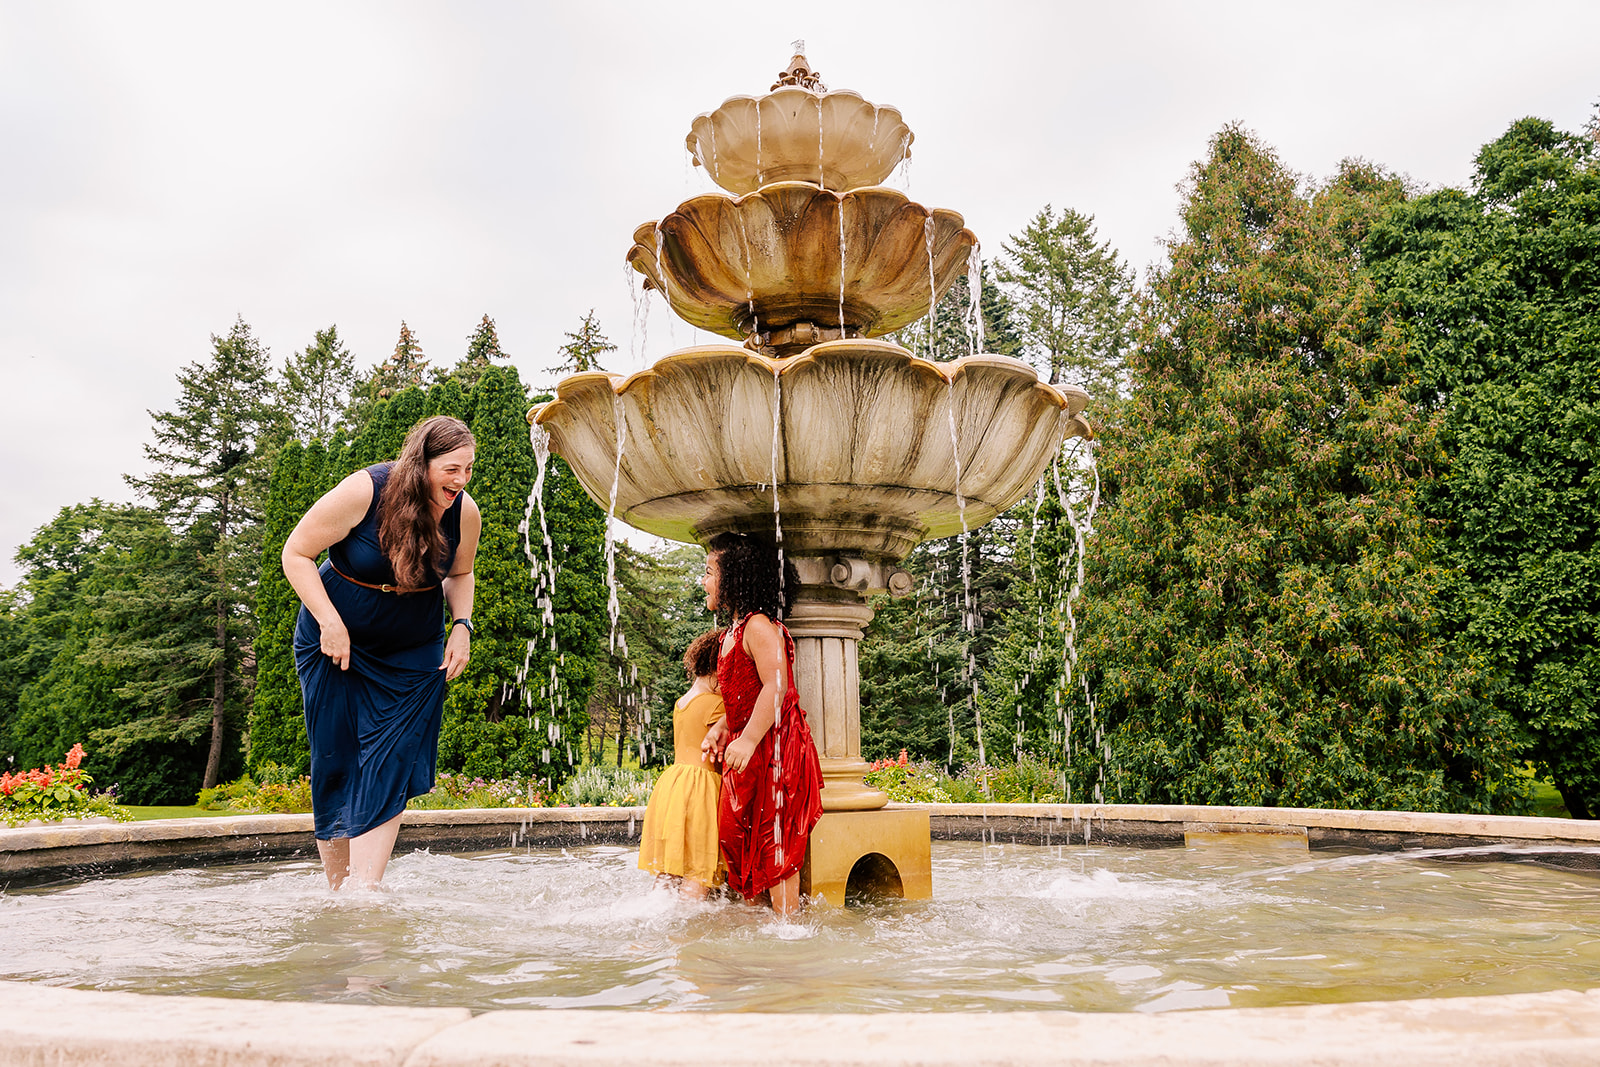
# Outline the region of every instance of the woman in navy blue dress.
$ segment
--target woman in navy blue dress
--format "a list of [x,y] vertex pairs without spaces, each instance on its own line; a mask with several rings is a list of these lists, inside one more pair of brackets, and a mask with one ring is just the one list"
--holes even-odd
[[[464,490],[472,472],[476,444],[466,424],[441,415],[424,421],[409,431],[398,460],[354,472],[314,504],[291,533],[282,552],[284,573],[302,601],[294,641],[310,748],[315,837],[330,886],[337,889],[349,877],[362,886],[379,883],[391,853],[407,799],[432,789],[445,688],[469,662],[474,587],[473,565],[481,527],[479,508]],[[318,568],[316,558],[326,549],[329,558]]]

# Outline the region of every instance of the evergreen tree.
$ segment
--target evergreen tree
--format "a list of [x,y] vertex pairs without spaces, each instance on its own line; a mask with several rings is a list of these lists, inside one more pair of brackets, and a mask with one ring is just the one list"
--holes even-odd
[[213,351],[208,362],[188,364],[179,374],[180,398],[175,410],[152,413],[155,442],[144,450],[154,470],[145,478],[128,477],[128,482],[149,496],[170,524],[186,532],[184,540],[194,553],[188,565],[195,575],[204,577],[207,605],[215,627],[210,647],[192,649],[212,671],[211,736],[203,784],[214,785],[223,765],[226,724],[231,713],[237,720],[249,697],[243,657],[250,641],[252,588],[259,561],[259,513],[269,472],[257,451],[258,436],[273,420],[265,401],[270,386],[268,354],[240,318],[226,337],[212,336]]
[[424,418],[442,415],[454,417],[471,424],[474,413],[472,406],[472,394],[465,390],[460,379],[455,374],[445,380],[432,386],[428,391]]
[[352,389],[345,421],[355,436],[370,424],[379,401],[391,398],[410,388],[420,388],[426,384],[429,360],[425,358],[420,342],[403,319],[395,350],[388,359],[372,368]]
[[998,271],[999,281],[1008,288],[1017,308],[1025,350],[1050,382],[1078,385],[1103,402],[1120,394],[1125,351],[1131,337],[1133,275],[1108,243],[1098,243],[1093,218],[1068,209],[1058,216],[1047,204],[1021,232],[1006,242]]
[[1555,782],[1572,816],[1600,817],[1600,499],[1596,441],[1600,441],[1600,156],[1589,139],[1557,131],[1544,120],[1523,119],[1479,153],[1471,192],[1442,191],[1411,201],[1376,229],[1367,247],[1385,292],[1400,302],[1420,367],[1418,394],[1427,405],[1442,407],[1448,464],[1429,489],[1426,509],[1442,526],[1452,572],[1442,597],[1465,647],[1486,658],[1503,685],[1494,699],[1521,727],[1526,755]]
[[117,785],[122,798],[129,803],[190,803],[200,785],[211,725],[209,648],[213,636],[204,602],[208,592],[193,568],[193,550],[152,510],[140,507],[110,507],[96,503],[64,510],[18,554],[27,559],[23,588],[31,594],[30,615],[19,620],[25,640],[25,679],[1,749],[21,767],[57,761],[72,744],[82,742],[89,753],[84,765],[102,786]]
[[566,332],[567,342],[559,347],[560,358],[552,370],[558,377],[600,369],[600,359],[608,352],[616,351],[617,346],[608,341],[592,308],[582,319],[576,332]]
[[496,361],[508,361],[510,356],[501,349],[494,321],[486,313],[478,326],[469,337],[467,353],[451,372],[451,378],[457,382],[464,393],[470,393],[488,368],[497,365]]
[[1266,147],[1232,126],[1214,138],[1209,159],[1195,166],[1168,264],[1152,277],[1148,320],[1130,357],[1135,388],[1124,422],[1105,434],[1100,464],[1112,505],[1100,514],[1083,605],[1085,652],[1109,749],[1077,748],[1076,780],[1093,780],[1095,762],[1106,761],[1111,793],[1124,801],[1481,811],[1512,799],[1510,723],[1482,699],[1483,676],[1450,646],[1434,596],[1445,576],[1418,495],[1438,454],[1435,424],[1409,402],[1412,368],[1405,345],[1361,265],[1360,242],[1374,219],[1403,195],[1399,183],[1356,163],[1309,199]]
[[960,536],[920,543],[903,564],[916,580],[915,592],[903,600],[880,596],[871,601],[875,614],[860,646],[862,750],[868,757],[894,755],[903,748],[916,758],[935,759],[952,766],[991,761],[1012,751],[1009,741],[996,750],[995,738],[1005,738],[1009,717],[997,722],[985,717],[989,703],[982,688],[1002,633],[996,624],[1010,611],[1017,585],[1011,545],[1015,517],[1002,516],[969,532],[964,547]]
[[289,435],[304,442],[326,442],[331,439],[349,402],[355,375],[353,358],[338,336],[336,327],[332,325],[316,332],[313,343],[287,359],[282,373],[281,404],[289,423]]
[[324,490],[326,451],[319,440],[306,447],[294,440],[280,451],[272,476],[266,513],[257,596],[256,687],[252,706],[248,761],[253,774],[269,761],[305,774],[309,766],[309,750],[292,639],[301,603],[282,570],[281,551],[291,531]]

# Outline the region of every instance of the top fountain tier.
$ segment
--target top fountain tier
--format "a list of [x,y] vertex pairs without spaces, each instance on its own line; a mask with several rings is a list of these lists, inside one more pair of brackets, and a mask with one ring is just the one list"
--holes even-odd
[[775,182],[804,181],[838,192],[881,184],[909,154],[913,136],[896,108],[876,106],[851,91],[827,91],[801,55],[796,55],[767,96],[733,96],[715,110],[696,117],[685,143],[689,153],[718,186],[740,197]]

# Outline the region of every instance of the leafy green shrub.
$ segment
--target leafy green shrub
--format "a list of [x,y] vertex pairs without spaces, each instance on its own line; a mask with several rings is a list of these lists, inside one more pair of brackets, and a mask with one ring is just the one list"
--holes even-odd
[[267,761],[258,767],[259,780],[247,774],[235,781],[199,791],[197,805],[208,810],[244,814],[267,813],[303,813],[312,811],[309,776],[294,774],[293,769]]

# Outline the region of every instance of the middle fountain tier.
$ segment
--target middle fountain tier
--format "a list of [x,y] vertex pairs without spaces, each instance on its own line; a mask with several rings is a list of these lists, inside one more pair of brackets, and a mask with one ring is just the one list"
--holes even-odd
[[795,685],[823,761],[825,815],[813,834],[803,881],[806,892],[838,904],[852,888],[916,898],[931,893],[926,813],[883,808],[888,798],[863,783],[857,645],[872,615],[867,595],[911,593],[912,579],[898,564],[919,541],[969,532],[1021,500],[1072,436],[1090,436],[1083,391],[1043,383],[1029,364],[1003,356],[975,355],[943,362],[921,358],[879,337],[923,318],[974,260],[975,239],[955,213],[927,209],[880,183],[907,153],[912,137],[895,109],[875,107],[853,93],[829,93],[798,54],[766,98],[736,97],[696,121],[687,143],[696,160],[728,193],[693,197],[664,219],[639,226],[627,260],[684,320],[745,344],[685,348],[630,376],[583,372],[558,383],[556,399],[528,413],[595,502],[636,528],[671,540],[703,544],[725,530],[778,538],[801,583],[785,622],[796,641]]

